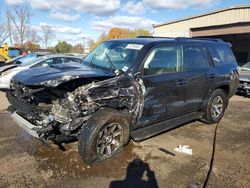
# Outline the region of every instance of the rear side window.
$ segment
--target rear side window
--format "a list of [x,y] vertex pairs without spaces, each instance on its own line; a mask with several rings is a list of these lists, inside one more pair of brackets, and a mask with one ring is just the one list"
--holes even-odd
[[63,63],[63,58],[59,57],[55,57],[57,58],[53,58],[43,61],[42,64],[49,64],[47,65],[59,64]]
[[213,47],[214,53],[213,62],[216,64],[214,65],[229,64],[237,64],[235,57],[229,45],[215,45]]
[[74,58],[65,58],[64,64],[65,63],[81,63],[82,61],[82,60]]
[[162,74],[169,73],[179,72],[183,70],[183,53],[182,51],[183,47],[178,45],[175,45],[171,46],[167,46],[157,47],[152,50],[148,56],[144,64],[144,75],[158,75]]
[[189,71],[206,68],[209,67],[209,61],[205,47],[200,45],[188,45],[184,47],[184,69],[185,71]]

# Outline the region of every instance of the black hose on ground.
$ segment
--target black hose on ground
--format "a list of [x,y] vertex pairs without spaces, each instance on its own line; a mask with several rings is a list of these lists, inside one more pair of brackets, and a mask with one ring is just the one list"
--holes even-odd
[[219,124],[220,123],[218,123],[215,128],[214,133],[213,146],[212,151],[212,155],[211,157],[209,169],[204,183],[203,186],[203,188],[207,188],[208,184],[212,171],[214,163],[214,160],[216,148],[216,143],[217,131]]

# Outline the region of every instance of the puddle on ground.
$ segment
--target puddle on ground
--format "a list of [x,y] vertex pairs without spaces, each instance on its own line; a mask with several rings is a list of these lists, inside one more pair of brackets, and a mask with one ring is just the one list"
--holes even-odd
[[0,131],[1,144],[6,145],[5,149],[2,152],[1,158],[7,155],[27,154],[35,158],[39,168],[38,170],[44,171],[50,174],[51,177],[78,177],[76,176],[87,177],[97,176],[106,177],[118,177],[125,174],[128,164],[134,159],[138,157],[133,152],[133,148],[140,146],[134,145],[132,141],[128,144],[122,152],[115,157],[109,160],[107,160],[101,163],[94,164],[90,167],[83,162],[78,152],[77,146],[77,142],[68,144],[65,145],[66,151],[61,150],[55,145],[50,142],[49,147],[45,146],[39,139],[34,138],[27,133],[21,128],[16,125],[6,113],[0,113],[1,122]]
[[77,177],[75,176],[86,177],[100,176],[103,177],[119,177],[125,174],[128,164],[132,161],[137,157],[132,151],[135,146],[131,141],[125,148],[122,152],[113,158],[105,161],[101,163],[97,163],[89,166],[83,162],[77,150],[77,143],[74,143],[65,145],[66,151],[61,150],[54,145],[48,148],[48,147],[41,145],[37,150],[34,155],[39,165],[40,170],[49,171],[53,173],[52,177]]

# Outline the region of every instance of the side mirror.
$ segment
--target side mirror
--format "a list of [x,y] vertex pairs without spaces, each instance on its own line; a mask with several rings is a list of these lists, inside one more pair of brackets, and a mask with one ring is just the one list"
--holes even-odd
[[41,67],[47,67],[49,65],[45,63],[41,65],[43,66]]
[[142,78],[142,73],[140,72],[138,72],[134,74],[134,78]]

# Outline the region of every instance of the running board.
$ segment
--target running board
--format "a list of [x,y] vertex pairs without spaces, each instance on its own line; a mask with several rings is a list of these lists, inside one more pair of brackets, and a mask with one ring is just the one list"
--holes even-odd
[[194,112],[180,116],[164,121],[153,124],[148,125],[144,127],[136,129],[131,132],[131,136],[134,141],[140,141],[151,137],[169,130],[177,127],[181,125],[200,118],[203,116],[203,113],[199,112]]

